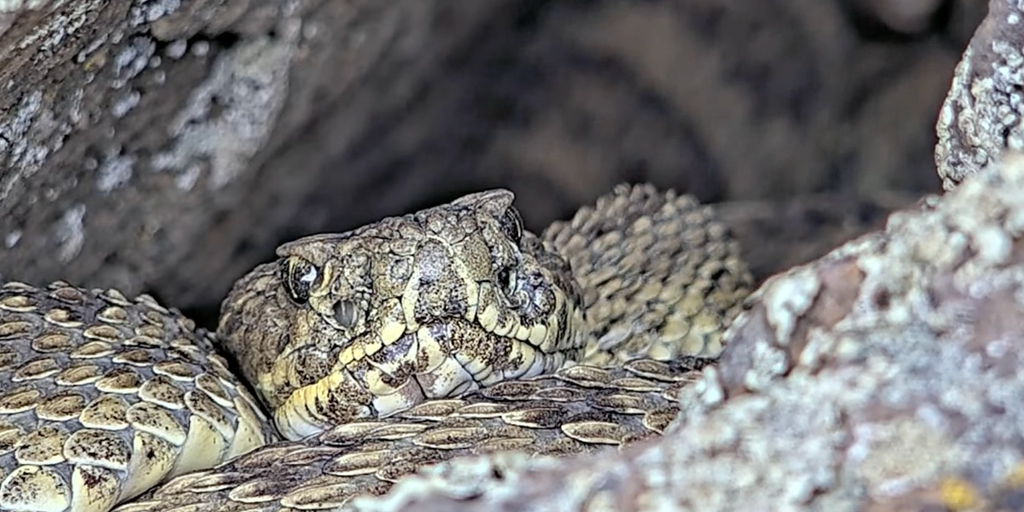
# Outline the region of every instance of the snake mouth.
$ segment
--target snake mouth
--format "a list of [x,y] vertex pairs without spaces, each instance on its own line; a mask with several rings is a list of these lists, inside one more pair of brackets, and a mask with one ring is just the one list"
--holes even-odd
[[387,344],[381,335],[354,340],[338,354],[339,369],[344,369],[372,395],[381,399],[388,397],[397,402],[390,406],[381,405],[374,408],[383,415],[403,405],[431,398],[445,398],[491,385],[509,379],[530,377],[553,371],[579,356],[582,350],[581,329],[567,324],[571,321],[582,322],[582,312],[572,305],[560,304],[563,314],[553,314],[543,322],[525,326],[517,319],[502,322],[492,307],[478,314],[470,313],[461,318],[450,318],[403,328],[401,334]]
[[[392,357],[397,349],[412,344],[427,347],[427,355],[433,356],[436,351],[430,350],[436,346],[439,351],[451,347],[452,354],[460,355],[465,359],[470,360],[481,357],[481,347],[492,347],[498,345],[521,346],[522,355],[510,351],[504,355],[505,359],[529,364],[535,351],[542,354],[558,352],[566,328],[557,322],[566,322],[565,318],[553,317],[551,322],[524,325],[517,321],[499,323],[497,311],[489,309],[482,314],[475,316],[471,310],[464,318],[446,319],[408,326],[404,323],[394,323],[379,329],[376,335],[357,338],[348,343],[338,356],[338,361],[345,366],[375,356],[383,350]],[[487,348],[488,355],[495,361],[493,349]],[[475,344],[471,342],[475,338],[480,338],[482,343]],[[507,339],[507,343],[499,342]]]
[[283,435],[291,439],[298,439],[321,431],[330,426],[357,420],[380,419],[404,412],[430,399],[445,399],[476,391],[506,380],[532,377],[553,372],[581,356],[582,347],[556,347],[547,353],[529,341],[529,330],[518,330],[524,339],[486,330],[478,323],[461,318],[421,325],[414,331],[405,333],[389,344],[379,344],[375,350],[356,350],[350,345],[352,358],[315,382],[296,389],[275,412],[275,421]]

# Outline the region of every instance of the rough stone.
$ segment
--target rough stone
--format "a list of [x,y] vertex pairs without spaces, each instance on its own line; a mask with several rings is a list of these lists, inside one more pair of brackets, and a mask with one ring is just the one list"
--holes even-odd
[[936,127],[938,142],[935,148],[935,160],[943,186],[947,190],[956,186],[968,175],[976,172],[998,159],[1006,149],[1018,151],[1024,149],[1024,6],[1016,0],[990,0],[988,14],[975,33],[956,69],[953,81],[939,115]]
[[[444,13],[444,1],[326,2],[319,0],[110,0],[41,1],[5,3],[0,18],[0,189],[0,278],[40,282],[61,279],[93,287],[116,287],[130,294],[148,290],[180,308],[216,305],[233,280],[273,248],[328,169],[335,148],[347,148],[359,133],[351,131],[388,102],[400,104],[408,99],[441,58],[476,25],[472,21],[504,0],[485,0],[454,13]],[[455,30],[434,31],[435,18],[444,14]],[[312,130],[309,123],[326,115],[334,120]]]
[[[699,1],[413,0],[323,2],[319,0],[47,0],[0,3],[0,89],[0,278],[42,283],[61,278],[89,287],[116,287],[129,294],[146,291],[211,323],[218,304],[236,277],[272,256],[275,245],[308,233],[341,230],[498,185],[515,190],[529,228],[539,230],[624,181],[648,181],[708,200],[770,201],[813,193],[840,197],[844,204],[877,204],[877,191],[893,189],[913,194],[938,188],[930,161],[934,135],[920,127],[931,125],[961,46],[945,42],[949,28],[938,22],[911,40],[880,41],[858,31],[837,0]],[[777,257],[754,264],[763,277],[791,258]],[[753,239],[749,245],[783,250],[770,236]],[[835,237],[818,229],[807,231],[810,242]],[[773,232],[793,219],[783,214]],[[953,18],[972,28],[974,17]]]
[[399,482],[384,498],[359,498],[352,504],[356,510],[733,510],[1000,510],[1010,509],[1024,490],[1024,403],[1024,374],[1018,371],[1024,360],[1024,157],[1015,153],[965,180],[956,190],[893,215],[884,229],[849,242],[818,260],[769,279],[751,298],[747,309],[726,334],[729,342],[720,365],[706,370],[700,382],[681,393],[682,413],[663,438],[627,449],[564,460],[509,457],[471,459],[440,464]]

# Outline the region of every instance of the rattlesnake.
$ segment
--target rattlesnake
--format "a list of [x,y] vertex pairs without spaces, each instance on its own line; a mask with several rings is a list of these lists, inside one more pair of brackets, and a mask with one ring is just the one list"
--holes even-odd
[[216,336],[146,295],[130,300],[115,290],[86,290],[61,281],[42,288],[10,281],[0,292],[0,510],[230,510],[317,510],[342,506],[355,495],[385,493],[395,479],[422,466],[465,454],[516,450],[530,453],[567,454],[626,444],[659,432],[676,416],[675,392],[720,353],[722,333],[753,284],[736,244],[710,208],[690,198],[644,186],[621,186],[567,222],[555,222],[538,237],[524,229],[509,190],[478,192],[440,206],[381,221],[347,233],[309,236],[279,247],[277,260],[260,266],[239,280],[223,304]]

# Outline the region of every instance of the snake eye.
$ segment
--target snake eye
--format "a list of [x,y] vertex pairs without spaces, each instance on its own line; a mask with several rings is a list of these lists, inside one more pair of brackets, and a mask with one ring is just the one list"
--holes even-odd
[[356,304],[351,301],[345,300],[340,300],[334,304],[334,318],[337,323],[344,328],[349,329],[353,328],[356,324],[358,319],[358,310]]
[[504,212],[500,220],[500,226],[503,233],[517,245],[522,241],[524,227],[521,215],[515,207],[509,206]]
[[321,276],[319,269],[309,261],[298,257],[291,257],[285,263],[285,269],[284,284],[290,298],[297,303],[301,304],[305,303],[309,300],[310,290],[319,280]]

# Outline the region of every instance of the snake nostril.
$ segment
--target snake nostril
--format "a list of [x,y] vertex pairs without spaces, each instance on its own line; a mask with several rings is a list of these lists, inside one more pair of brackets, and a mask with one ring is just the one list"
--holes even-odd
[[356,325],[358,317],[358,310],[356,306],[353,302],[346,300],[340,300],[334,304],[334,318],[339,325],[345,328],[350,329]]
[[512,270],[508,268],[499,270],[497,277],[499,285],[501,286],[503,292],[507,297],[512,298],[516,290],[516,273]]

